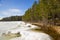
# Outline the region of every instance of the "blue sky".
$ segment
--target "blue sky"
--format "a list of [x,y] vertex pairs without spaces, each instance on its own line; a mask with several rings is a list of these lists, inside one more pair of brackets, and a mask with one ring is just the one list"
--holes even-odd
[[1,0],[0,3],[0,17],[6,17],[18,15],[23,15],[26,10],[32,6],[35,0]]

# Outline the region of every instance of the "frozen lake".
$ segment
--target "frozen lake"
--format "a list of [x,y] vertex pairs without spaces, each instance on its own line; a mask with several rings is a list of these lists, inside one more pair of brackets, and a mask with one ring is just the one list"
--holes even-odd
[[[0,36],[0,40],[52,40],[50,36],[47,34],[40,32],[29,31],[32,29],[37,28],[37,26],[29,24],[30,23],[26,23],[19,21],[13,21],[15,22],[12,21],[10,22],[0,22]],[[1,36],[2,33],[8,33],[8,31],[9,31],[14,34],[15,33],[20,32],[21,36],[19,37],[12,38],[8,38],[3,36]],[[27,27],[30,26],[32,27]]]

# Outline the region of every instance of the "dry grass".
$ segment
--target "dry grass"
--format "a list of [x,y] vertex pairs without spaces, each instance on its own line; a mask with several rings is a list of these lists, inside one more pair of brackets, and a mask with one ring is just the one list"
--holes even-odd
[[4,39],[9,39],[19,37],[21,36],[21,34],[15,33],[16,34],[12,33],[8,33],[10,34],[3,34],[2,37],[6,38]]
[[60,26],[50,26],[50,27],[39,25],[41,24],[35,24],[37,23],[33,24],[34,25],[41,27],[41,30],[46,33],[50,35],[54,40],[60,40]]
[[54,40],[60,40],[60,35],[54,28],[50,27],[46,28],[48,29],[43,29],[44,32],[48,34],[54,38]]

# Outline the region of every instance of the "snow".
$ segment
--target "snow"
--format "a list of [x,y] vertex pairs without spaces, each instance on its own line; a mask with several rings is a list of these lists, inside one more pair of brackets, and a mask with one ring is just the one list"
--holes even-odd
[[37,32],[39,33],[35,32],[28,31],[24,31],[20,33],[22,34],[22,36],[17,38],[9,39],[12,40],[51,40],[51,37],[48,35],[44,33],[41,33]]
[[[42,32],[34,32],[34,31],[30,31],[31,29],[38,28],[38,27],[29,23],[25,23],[25,22],[0,22],[0,24],[2,23],[2,25],[0,25],[1,26],[5,28],[5,27],[8,27],[8,28],[7,28],[8,30],[6,32],[8,34],[8,32],[11,32],[11,33],[17,33],[20,32],[21,35],[20,37],[12,38],[8,40],[52,40],[52,38],[48,34],[45,33],[42,33]],[[31,26],[31,27],[28,27],[28,26]],[[7,25],[7,24],[9,24]],[[5,27],[4,26],[5,25]],[[9,26],[9,27],[8,26]],[[11,27],[10,27],[11,26]],[[0,28],[1,28],[1,27]]]

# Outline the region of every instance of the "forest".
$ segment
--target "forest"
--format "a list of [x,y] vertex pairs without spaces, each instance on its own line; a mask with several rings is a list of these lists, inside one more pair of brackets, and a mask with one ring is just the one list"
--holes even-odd
[[38,1],[39,2],[35,1],[31,8],[28,9],[25,13],[22,18],[23,21],[36,22],[44,22],[42,23],[46,24],[50,23],[48,24],[59,25],[60,23],[60,0],[40,0]]
[[1,20],[0,21],[22,21],[22,16],[9,16],[11,17],[6,17]]

